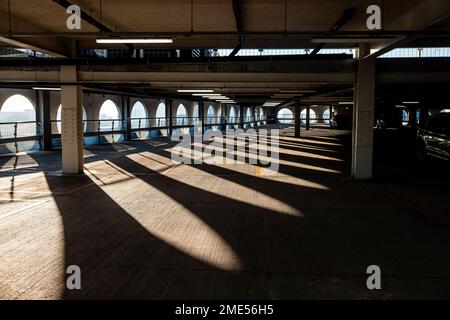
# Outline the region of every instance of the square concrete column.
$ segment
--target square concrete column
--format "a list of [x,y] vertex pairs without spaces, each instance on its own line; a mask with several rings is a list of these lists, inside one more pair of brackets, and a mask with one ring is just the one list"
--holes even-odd
[[166,117],[168,120],[168,136],[171,137],[173,132],[173,111],[172,102],[174,102],[170,99],[166,99],[165,101],[166,109]]
[[199,111],[201,125],[200,123],[201,134],[203,138],[203,136],[205,131],[205,102],[201,101],[200,103],[199,101]]
[[310,107],[309,104],[306,108],[306,130],[310,130]]
[[294,110],[294,136],[296,137],[300,137],[300,121],[301,123],[300,115],[301,109],[299,105],[295,105]]
[[64,174],[79,174],[83,173],[83,131],[82,108],[82,91],[81,86],[72,83],[76,83],[77,79],[77,71],[76,66],[61,66],[61,72],[60,77],[63,85],[61,85],[61,102],[62,106],[61,121],[62,160],[62,169]]
[[41,128],[41,144],[42,150],[48,151],[52,149],[52,141],[51,137],[52,131],[50,111],[50,91],[40,91],[42,90],[36,92],[36,99],[38,107],[39,119],[40,124]]
[[244,106],[240,105],[239,107],[239,111],[240,119],[239,117],[240,128],[243,129],[244,129],[244,116],[245,118],[244,110]]
[[126,119],[126,124],[125,133],[126,131],[125,137],[127,141],[131,141],[132,139],[132,133],[131,128],[132,130],[131,119],[131,101],[130,97],[126,96],[122,96],[122,119]]
[[[374,116],[375,94],[375,58],[370,57],[365,59],[360,58],[358,62],[358,70],[354,93],[353,127],[352,164],[352,176],[356,179],[368,179],[372,178],[373,156],[373,136]],[[364,57],[368,53],[368,49],[364,48],[359,51],[360,57]]]

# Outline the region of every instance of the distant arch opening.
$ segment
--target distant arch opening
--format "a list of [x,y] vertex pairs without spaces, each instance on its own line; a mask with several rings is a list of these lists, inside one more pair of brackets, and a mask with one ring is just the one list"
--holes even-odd
[[235,121],[236,119],[236,112],[234,107],[232,105],[229,112],[229,119],[230,117],[229,121],[233,122],[237,122]]
[[210,105],[207,110],[207,119],[205,120],[207,124],[215,123],[216,119],[216,111],[214,107],[215,106]]
[[323,113],[322,117],[325,124],[329,124],[330,122],[330,117],[331,115],[330,110],[328,107]]
[[[15,133],[18,136],[33,136],[37,134],[36,115],[36,110],[34,104],[29,99],[22,95],[16,94],[8,98],[3,104],[0,109],[0,123],[8,123],[0,125],[0,136],[5,138],[8,137],[14,137]],[[13,123],[18,122],[17,129]]]
[[252,115],[251,108],[247,108],[246,115],[246,121],[248,122],[252,121],[251,120]]
[[277,114],[278,121],[283,124],[286,124],[290,123],[294,120],[293,118],[293,114],[291,110],[287,108],[282,108],[284,109],[279,110]]
[[198,119],[200,118],[199,111],[199,106],[198,104],[194,104],[193,109],[193,110],[192,114],[193,118]]
[[113,101],[108,99],[102,105],[99,112],[99,130],[102,131],[119,130],[121,127],[121,121],[118,107]]
[[143,103],[142,104],[140,101],[136,101],[132,108],[131,115],[131,128],[144,128],[148,127],[148,115],[147,110]]
[[156,115],[156,126],[166,126],[166,108],[165,104],[161,102],[158,106],[156,112],[155,117]]
[[187,124],[187,119],[186,119],[188,116],[187,110],[183,104],[180,104],[177,109],[176,114],[176,124],[179,125]]
[[[317,120],[313,120],[317,118],[316,112],[314,110],[310,109],[310,124],[314,124],[317,123]],[[300,114],[301,121],[304,125],[306,123],[307,113],[307,109],[303,109]]]

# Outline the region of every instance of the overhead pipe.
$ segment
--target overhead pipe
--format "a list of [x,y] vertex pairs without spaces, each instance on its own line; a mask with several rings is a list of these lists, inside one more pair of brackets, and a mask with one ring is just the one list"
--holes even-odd
[[[330,33],[334,33],[336,32],[350,20],[352,19],[356,10],[356,8],[349,8],[351,9],[346,9],[341,17],[329,31]],[[324,47],[324,43],[320,43],[310,54],[311,55],[315,55],[320,52],[320,50]]]
[[[80,9],[80,14],[81,14],[80,18],[84,20],[86,22],[98,29],[102,32],[110,33],[114,33],[114,30],[111,29],[88,14],[84,11]],[[66,0],[53,0],[53,1],[66,9],[74,4]],[[127,46],[129,50],[128,57],[130,58],[134,55],[135,49],[133,45],[129,44],[125,45]]]
[[232,57],[236,56],[238,52],[242,49],[245,39],[243,34],[244,30],[244,26],[243,22],[242,11],[240,0],[233,0],[233,10],[235,18],[236,23],[236,27],[239,34],[239,42],[238,44],[229,55],[229,57]]
[[17,38],[24,37],[64,37],[95,38],[103,36],[108,37],[141,38],[149,37],[153,38],[162,37],[166,38],[175,37],[232,37],[237,35],[241,35],[245,37],[260,37],[283,36],[318,37],[365,37],[369,36],[382,38],[387,37],[412,36],[440,38],[448,39],[450,32],[447,30],[432,30],[422,30],[418,31],[410,30],[354,31],[342,31],[338,32],[324,31],[244,31],[240,32],[232,31],[206,31],[184,32],[160,32],[156,33],[152,32],[108,32],[104,31],[100,32],[76,32],[78,31],[62,32],[0,32],[0,36],[4,37],[8,37],[12,36]]

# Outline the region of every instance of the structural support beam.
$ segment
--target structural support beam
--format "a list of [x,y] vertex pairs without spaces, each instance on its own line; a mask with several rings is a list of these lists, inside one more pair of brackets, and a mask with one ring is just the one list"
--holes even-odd
[[300,123],[301,119],[300,118],[300,114],[301,110],[300,105],[296,104],[294,108],[294,136],[298,138],[300,137]]
[[229,55],[231,57],[236,56],[243,46],[245,41],[244,38],[243,34],[244,30],[244,26],[242,12],[242,8],[240,0],[233,0],[233,10],[236,24],[236,28],[239,34],[239,42],[238,44],[232,51]]
[[168,120],[168,136],[171,137],[173,132],[173,123],[172,112],[173,114],[172,105],[172,100],[170,99],[166,99],[166,117]]
[[[340,18],[334,25],[330,30],[330,32],[336,32],[345,25],[348,21],[352,19],[356,10],[355,8],[352,8],[345,10]],[[320,50],[324,47],[324,43],[320,43],[310,54],[311,55],[315,55],[320,52]]]
[[402,24],[409,27],[409,29],[416,31],[416,34],[402,36],[392,41],[377,44],[372,47],[372,52],[366,52],[366,58],[378,57],[390,51],[408,44],[424,36],[421,32],[441,21],[442,21],[450,16],[450,5],[448,0],[424,0],[417,2],[408,8],[401,16],[396,18],[396,24]]
[[51,133],[51,127],[50,104],[50,91],[37,91],[36,94],[38,105],[39,118],[41,129],[41,146],[42,150],[46,151],[51,150],[52,146]]
[[[62,169],[64,174],[83,174],[83,131],[82,108],[82,89],[80,85],[61,85],[61,94],[62,114],[61,119],[62,163]],[[61,66],[61,83],[76,83],[77,79],[77,70],[76,66]]]
[[240,128],[243,129],[244,129],[244,119],[245,115],[244,111],[244,106],[240,105],[239,108],[239,112],[240,116],[239,118],[240,124]]
[[309,104],[306,108],[306,130],[310,130],[310,113],[311,115],[310,108]]
[[[111,29],[85,12],[85,11],[81,10],[81,19],[82,19],[102,32],[103,32],[111,33],[115,31]],[[69,1],[65,0],[53,0],[53,2],[57,3],[61,6],[66,9],[72,6],[74,4]],[[135,49],[133,45],[129,44],[125,45],[127,46],[129,50],[128,57],[132,57],[135,53]]]
[[[359,59],[358,66],[357,79],[355,85],[355,100],[353,114],[352,172],[352,176],[356,179],[368,179],[372,178],[373,153],[373,136],[375,93],[375,58],[364,59]],[[367,55],[368,47],[359,48],[359,56],[363,57]]]
[[132,134],[131,127],[132,129],[131,120],[131,104],[130,97],[128,96],[122,96],[122,103],[123,109],[122,109],[124,113],[123,115],[123,119],[126,119],[126,139],[127,141],[131,141],[132,139]]
[[203,140],[204,133],[205,131],[205,107],[204,109],[205,104],[202,100],[200,103],[199,101],[199,107],[200,123],[200,127],[202,138],[202,142]]
[[226,104],[222,104],[221,109],[222,128],[222,130],[224,133],[225,135],[227,128],[227,108]]
[[255,106],[252,106],[251,109],[252,116],[252,120],[253,126],[256,126],[257,125],[256,118],[256,110]]

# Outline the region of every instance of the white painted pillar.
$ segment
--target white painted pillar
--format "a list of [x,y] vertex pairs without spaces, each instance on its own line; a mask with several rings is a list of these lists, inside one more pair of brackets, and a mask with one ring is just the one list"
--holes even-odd
[[353,125],[352,166],[352,176],[356,179],[371,179],[373,166],[373,133],[375,98],[375,58],[371,57],[370,58],[362,59],[365,55],[369,54],[368,48],[359,48],[359,56],[357,77],[355,85],[354,96]]
[[[83,131],[82,108],[82,90],[80,85],[64,84],[61,87],[61,102],[62,106],[61,123],[62,161],[62,169],[64,174],[83,174]],[[61,66],[60,79],[62,83],[77,83],[77,70],[76,66]]]

